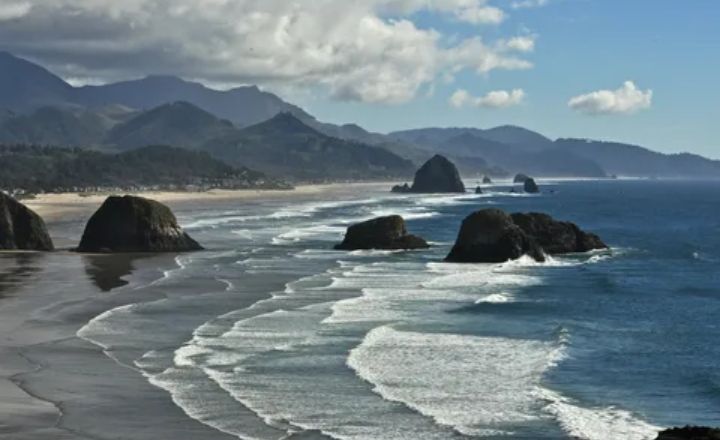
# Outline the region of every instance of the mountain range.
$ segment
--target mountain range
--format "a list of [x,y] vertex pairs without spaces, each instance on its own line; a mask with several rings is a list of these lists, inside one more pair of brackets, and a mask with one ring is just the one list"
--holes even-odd
[[0,52],[0,143],[19,143],[62,146],[77,146],[111,152],[122,152],[149,145],[163,144],[206,152],[234,166],[245,166],[295,181],[349,180],[407,177],[420,164],[437,153],[444,154],[458,164],[461,172],[468,177],[486,174],[498,177],[520,172],[540,176],[577,177],[602,177],[611,176],[720,178],[720,162],[689,154],[665,155],[640,146],[579,139],[551,139],[525,128],[507,125],[489,129],[469,128],[424,128],[383,134],[370,132],[355,124],[338,125],[321,122],[300,108],[254,86],[240,87],[225,91],[214,90],[198,83],[171,76],[151,76],[141,79],[98,86],[73,87],[43,67],[5,52]]

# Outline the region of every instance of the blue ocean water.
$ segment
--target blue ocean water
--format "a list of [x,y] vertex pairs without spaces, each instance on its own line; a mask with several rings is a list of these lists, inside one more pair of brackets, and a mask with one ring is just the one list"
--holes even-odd
[[[485,195],[396,195],[377,190],[343,200],[254,204],[182,211],[179,218],[189,232],[209,249],[205,252],[178,256],[177,265],[152,283],[133,282],[119,289],[146,289],[162,294],[162,299],[123,306],[94,318],[78,334],[104,347],[114,359],[137,368],[153,384],[167,390],[188,416],[240,438],[277,439],[301,433],[319,438],[372,439],[520,438],[525,439],[653,439],[662,427],[687,424],[720,425],[720,330],[717,317],[720,306],[720,215],[720,185],[713,182],[617,181],[542,181],[542,195],[510,194],[508,184],[485,187]],[[601,235],[612,250],[552,258],[543,265],[526,259],[500,264],[463,265],[442,263],[465,216],[488,206],[513,212],[542,211]],[[330,250],[351,223],[388,213],[404,215],[410,231],[432,241],[432,250],[405,252],[342,252]]]

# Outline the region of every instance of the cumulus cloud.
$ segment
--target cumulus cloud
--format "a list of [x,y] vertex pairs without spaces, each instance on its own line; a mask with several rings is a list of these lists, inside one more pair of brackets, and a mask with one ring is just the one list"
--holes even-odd
[[511,91],[497,90],[499,91],[492,91],[481,97],[473,97],[467,90],[459,89],[449,98],[449,104],[456,108],[460,108],[468,106],[497,109],[515,106],[521,104],[526,96],[524,90],[520,89],[515,89]]
[[521,37],[494,42],[472,37],[448,43],[449,39],[438,31],[421,27],[412,20],[416,13],[424,11],[475,24],[499,24],[506,16],[486,0],[369,0],[349,2],[345,0],[288,1],[284,0],[24,0],[21,18],[0,25],[0,41],[4,49],[37,59],[65,77],[81,78],[103,78],[108,81],[152,74],[174,74],[215,84],[258,84],[272,87],[321,88],[336,99],[378,103],[400,103],[408,101],[440,78],[451,77],[466,69],[485,74],[494,70],[529,69],[533,64],[520,56],[532,50],[533,44]]
[[5,21],[11,20],[18,19],[28,14],[33,6],[27,2],[9,2],[7,3],[0,4],[0,22]]
[[535,8],[544,6],[548,4],[549,0],[519,0],[511,3],[511,7],[514,9]]
[[649,109],[652,105],[653,91],[648,89],[644,91],[640,89],[631,81],[626,81],[623,86],[615,90],[601,90],[571,98],[568,104],[570,108],[583,113],[594,115],[621,114],[632,114],[645,109]]

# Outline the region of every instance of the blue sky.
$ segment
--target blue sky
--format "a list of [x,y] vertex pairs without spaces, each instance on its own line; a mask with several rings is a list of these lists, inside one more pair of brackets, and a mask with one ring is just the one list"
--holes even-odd
[[[531,70],[509,71],[493,71],[485,75],[468,72],[457,77],[454,84],[437,83],[431,97],[420,93],[415,100],[402,105],[388,105],[341,102],[323,98],[307,99],[302,102],[318,118],[334,122],[356,122],[372,130],[382,131],[429,126],[467,126],[488,127],[504,124],[515,124],[536,130],[552,137],[583,137],[636,143],[667,152],[690,151],[720,159],[720,136],[716,125],[720,120],[717,108],[720,96],[720,0],[670,1],[666,0],[551,0],[543,7],[508,11],[509,18],[500,25],[475,25],[454,22],[436,14],[427,14],[415,20],[418,25],[464,35],[478,34],[490,39],[510,34],[527,33],[537,35],[535,52],[526,57],[535,64]],[[616,90],[627,80],[634,81],[640,89],[654,91],[651,108],[632,114],[594,115],[583,114],[568,108],[568,102],[571,97],[602,89]],[[526,94],[524,102],[517,107],[498,109],[469,107],[457,109],[447,104],[448,97],[458,88],[463,88],[475,95],[482,95],[489,91],[522,88]]]
[[[468,126],[485,128],[505,124],[521,125],[552,137],[580,137],[636,143],[666,152],[689,151],[720,159],[720,140],[716,133],[716,103],[720,101],[720,0],[242,0],[222,1],[192,0],[0,0],[0,47],[43,64],[73,84],[104,83],[156,74],[175,75],[223,89],[253,83],[307,109],[321,120],[338,123],[357,123],[371,130],[383,132],[429,126]],[[516,8],[519,3],[536,6]]]

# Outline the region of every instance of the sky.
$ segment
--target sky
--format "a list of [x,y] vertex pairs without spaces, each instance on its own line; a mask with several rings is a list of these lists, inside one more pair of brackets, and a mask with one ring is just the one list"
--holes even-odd
[[337,123],[354,123],[378,132],[433,126],[467,126],[483,128],[507,124],[523,126],[553,137],[576,137],[637,143],[663,152],[688,151],[720,159],[720,137],[716,128],[720,98],[720,0],[430,0],[0,0],[0,48],[37,61],[74,84],[103,83],[155,74],[172,74],[221,88],[254,83],[304,108],[320,120]]

